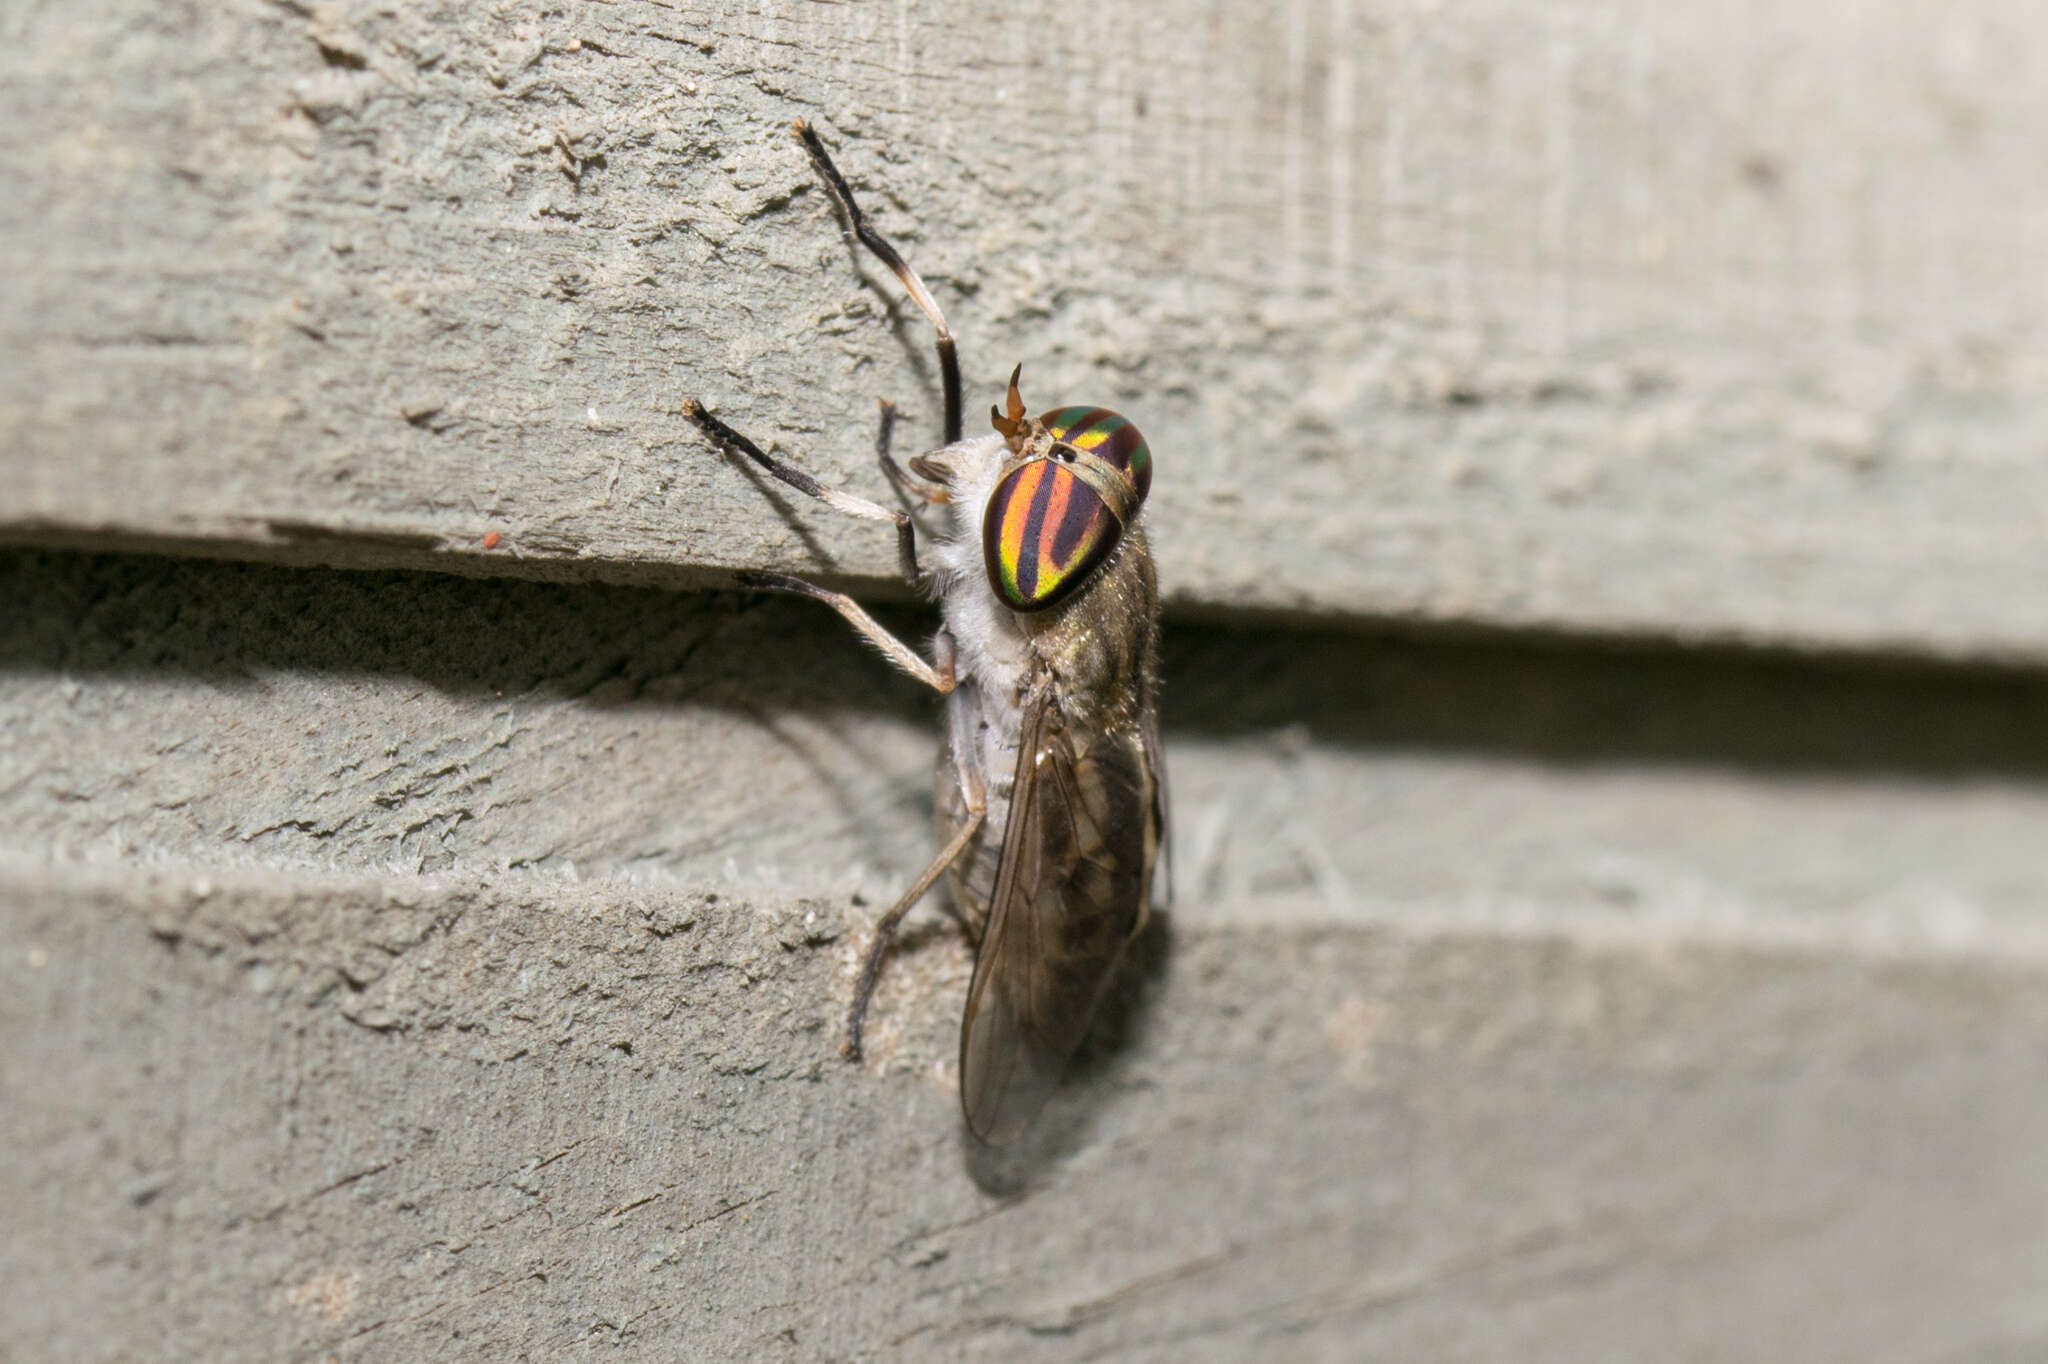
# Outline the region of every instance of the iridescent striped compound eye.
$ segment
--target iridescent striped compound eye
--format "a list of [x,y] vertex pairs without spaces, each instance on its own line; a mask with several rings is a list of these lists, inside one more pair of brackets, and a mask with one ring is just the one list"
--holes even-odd
[[1152,457],[1138,429],[1121,415],[1097,407],[1073,406],[1046,413],[1029,424],[1029,435],[1015,442],[1026,458],[997,483],[983,516],[985,564],[995,593],[1011,608],[1028,612],[1052,607],[1075,592],[1112,552],[1149,491]]

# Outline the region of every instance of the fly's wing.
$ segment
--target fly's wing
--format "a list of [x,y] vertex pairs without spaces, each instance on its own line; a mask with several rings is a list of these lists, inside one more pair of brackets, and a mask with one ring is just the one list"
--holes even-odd
[[1173,899],[1173,875],[1168,816],[1169,806],[1167,774],[1159,733],[1156,711],[1147,710],[1141,722],[1141,738],[1152,781],[1150,857],[1156,860],[1156,876],[1150,887],[1150,905],[1163,911],[1171,908]]
[[1082,1041],[1099,997],[1143,915],[1157,835],[1150,829],[1155,790],[1142,736],[1131,729],[1108,735],[1085,734],[1072,727],[1049,700],[1040,700],[1022,718],[1017,770],[999,870],[962,1025],[961,1096],[967,1123],[979,1139],[999,1146],[1019,1134],[1056,1086],[1065,1063]]

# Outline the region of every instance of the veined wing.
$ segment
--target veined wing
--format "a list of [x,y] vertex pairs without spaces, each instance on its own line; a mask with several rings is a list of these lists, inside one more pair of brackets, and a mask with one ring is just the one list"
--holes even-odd
[[1072,726],[1048,697],[1030,705],[1022,720],[1017,768],[1000,866],[962,1025],[960,1094],[969,1127],[983,1141],[999,1145],[1014,1138],[1043,1105],[1084,1035],[1101,994],[1132,935],[1142,926],[1157,842],[1155,787],[1143,737],[1134,727],[1112,734],[1087,734]]
[[1152,828],[1151,857],[1155,870],[1150,889],[1150,906],[1163,911],[1171,909],[1173,900],[1173,859],[1170,836],[1168,778],[1158,727],[1156,711],[1147,710],[1141,721],[1141,737],[1153,787],[1151,810]]

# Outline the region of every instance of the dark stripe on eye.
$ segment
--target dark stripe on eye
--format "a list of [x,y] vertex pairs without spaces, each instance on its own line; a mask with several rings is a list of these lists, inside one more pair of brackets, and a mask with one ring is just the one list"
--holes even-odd
[[1047,552],[1048,559],[1056,566],[1065,567],[1071,563],[1077,550],[1093,533],[1105,508],[1098,494],[1063,469],[1061,476],[1072,482],[1065,514],[1053,528],[1053,538]]
[[1046,514],[1051,499],[1053,480],[1065,472],[1053,469],[1050,465],[1040,464],[1041,474],[1032,490],[1021,544],[1019,548],[1016,581],[1019,597],[1025,601],[1034,601],[1038,597],[1039,572]]
[[1142,502],[1148,492],[1152,472],[1149,448],[1134,424],[1118,413],[1098,407],[1075,407],[1056,410],[1042,418],[1056,439],[1086,449],[1126,472]]

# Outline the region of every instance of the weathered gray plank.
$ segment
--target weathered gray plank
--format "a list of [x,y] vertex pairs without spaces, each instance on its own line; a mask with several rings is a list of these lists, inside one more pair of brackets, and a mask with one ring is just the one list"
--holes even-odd
[[987,1162],[959,1138],[951,1066],[968,949],[935,913],[920,917],[882,982],[865,1070],[836,1060],[837,1028],[869,922],[925,853],[932,708],[809,603],[401,574],[344,574],[134,558],[9,553],[0,566],[0,1202],[15,1210],[0,1246],[0,1336],[29,1356],[404,1359],[597,1355],[830,1359],[1384,1357],[1899,1360],[2023,1356],[2048,1340],[2037,1288],[2048,1262],[2043,907],[2035,850],[2048,796],[2048,713],[2039,676],[1837,668],[1700,652],[1636,654],[1180,628],[1170,637],[1166,721],[1180,843],[1180,907],[1020,1168]]
[[820,116],[877,213],[944,293],[965,344],[974,407],[1018,358],[1037,400],[1105,400],[1140,418],[1162,460],[1153,516],[1167,584],[1180,605],[2041,658],[2048,649],[2048,537],[2042,536],[2044,195],[2036,147],[2048,104],[2040,10],[2019,0],[1807,6],[1740,0],[1681,10],[1640,0],[1471,5],[1096,6],[604,5],[565,10],[239,4],[184,10],[105,2],[14,6],[0,21],[0,239],[20,266],[0,280],[0,537],[324,561],[691,583],[743,563],[885,577],[887,539],[765,501],[682,429],[679,400],[693,390],[836,480],[877,488],[866,451],[874,396],[895,395],[930,429],[936,403],[915,317],[859,271],[781,129],[794,112]]
[[[400,575],[342,575],[140,559],[0,555],[0,596],[15,612],[0,638],[0,848],[86,862],[158,859],[296,869],[393,870],[470,880],[518,872],[762,895],[861,896],[875,913],[930,856],[930,774],[938,709],[814,603]],[[1658,932],[1885,949],[2048,954],[2038,835],[2048,823],[2048,686],[2037,677],[1843,671],[1702,654],[1642,656],[1182,628],[1169,635],[1164,713],[1185,924],[1426,922],[1513,931]]]
[[879,1078],[825,1059],[837,1005],[838,920],[798,905],[536,880],[441,886],[408,878],[245,878],[176,868],[96,874],[11,866],[1,897],[0,1189],[10,1207],[0,1325],[24,1358],[433,1358],[1088,1359],[1401,1358],[1871,1361],[2027,1357],[2047,1344],[2048,1190],[2038,1166],[2048,1127],[2048,995],[2038,971],[1725,950],[1673,942],[1599,946],[1392,930],[1185,931],[1127,1033],[1060,1102],[1051,1150],[976,1187],[946,1083],[955,990],[899,1008],[895,1063]]

